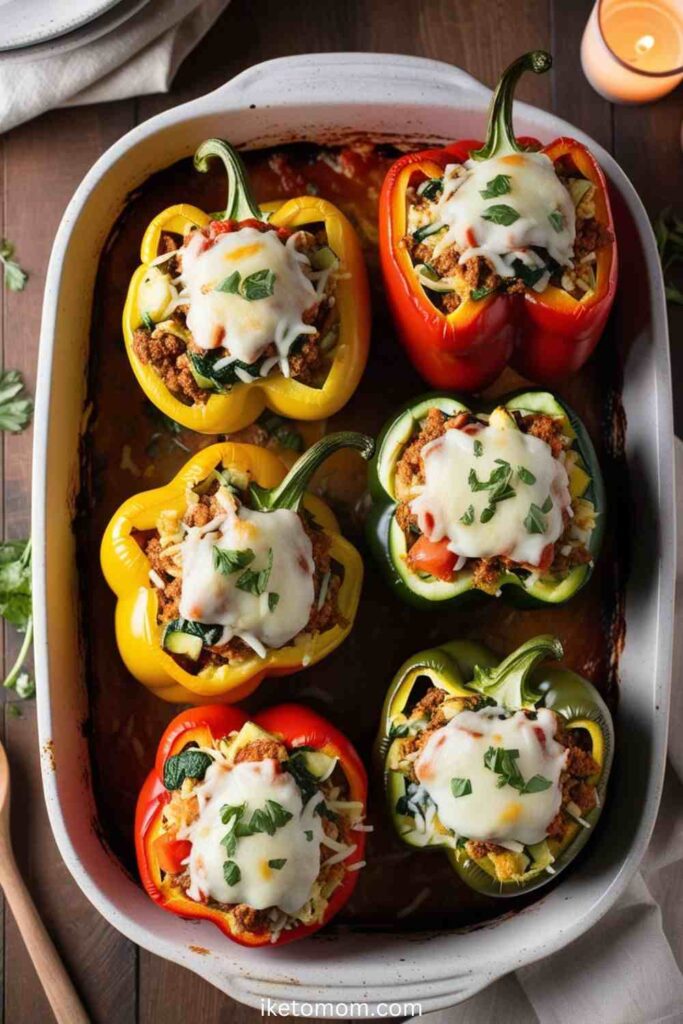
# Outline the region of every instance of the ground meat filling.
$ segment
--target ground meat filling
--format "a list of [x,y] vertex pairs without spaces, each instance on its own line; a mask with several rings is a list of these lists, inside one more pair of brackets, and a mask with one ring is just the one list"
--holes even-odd
[[[343,570],[330,556],[331,538],[315,521],[305,509],[299,513],[305,531],[311,542],[314,565],[314,598],[308,622],[302,633],[309,634],[323,633],[337,625],[346,625],[338,604]],[[151,577],[158,600],[158,622],[164,625],[180,618],[179,608],[182,586],[182,571],[175,559],[177,544],[162,545],[158,529],[137,537],[150,563]],[[219,666],[226,663],[237,663],[254,656],[254,650],[237,636],[224,645],[204,646],[198,661],[192,661],[182,655],[171,654],[186,670],[196,674],[209,665]],[[194,503],[189,505],[181,522],[188,527],[205,526],[222,511],[216,497],[219,483],[215,483]]]
[[[570,804],[575,818],[577,810],[584,815],[597,805],[596,786],[589,780],[599,773],[599,766],[585,746],[587,734],[582,730],[567,730],[563,719],[556,715],[557,727],[554,739],[567,748],[567,764],[560,778],[562,793],[562,806],[556,817],[547,826],[547,838],[560,844],[567,838],[574,823],[568,809]],[[415,768],[416,755],[424,746],[433,732],[446,724],[454,714],[466,709],[475,710],[482,706],[482,700],[476,695],[455,699],[438,687],[432,687],[413,707],[408,718],[409,722],[420,721],[420,729],[400,741],[400,750],[397,755],[398,763],[405,765],[405,773],[413,783],[418,784]],[[505,858],[510,852],[496,843],[467,839],[464,846],[470,857],[476,860],[492,855]],[[449,705],[457,704],[448,716],[444,712],[444,704],[447,700]],[[524,712],[530,716],[534,712]]]
[[[185,404],[205,404],[217,388],[200,387],[192,371],[188,351],[200,355],[206,355],[193,341],[186,324],[187,306],[176,307],[167,319],[160,325],[142,325],[133,332],[133,351],[142,364],[151,366],[171,392]],[[332,275],[323,297],[303,314],[304,323],[317,327],[316,334],[304,335],[292,344],[288,357],[290,377],[310,387],[320,386],[327,371],[331,347],[327,344],[334,335],[336,313],[334,308],[333,281]],[[173,280],[181,274],[181,255],[182,237],[168,232],[161,232],[158,255],[174,252],[179,254],[159,266]],[[299,251],[309,253],[327,244],[325,230],[299,231],[299,239],[296,244]],[[287,229],[276,229],[262,222],[250,221],[249,225],[263,231],[276,230],[282,239],[286,240],[290,233]],[[226,222],[213,222],[201,231],[210,238],[216,236],[218,226],[224,232]],[[255,365],[254,373],[257,375],[260,362],[278,353],[273,343],[265,351]],[[236,230],[240,225],[236,222],[228,222]],[[229,355],[229,349],[222,349],[222,355]],[[221,390],[229,390],[229,384]]]
[[[396,520],[406,538],[407,560],[410,566],[410,551],[421,535],[419,531],[416,518],[411,510],[412,490],[426,481],[422,453],[426,445],[452,429],[463,429],[478,421],[470,412],[462,412],[450,417],[437,408],[431,408],[422,422],[418,433],[406,447],[396,465],[396,489],[399,500],[395,512]],[[468,559],[460,572],[471,572],[474,587],[490,594],[497,594],[501,575],[506,571],[538,572],[539,567],[515,562],[504,556],[493,558]],[[565,532],[554,545],[553,559],[548,568],[543,569],[543,575],[562,576],[578,565],[590,563],[592,555],[583,543],[568,542],[573,520],[565,514]],[[513,412],[519,430],[538,438],[548,444],[554,458],[559,458],[566,449],[561,422],[546,414],[523,414]]]
[[[232,931],[259,934],[272,931],[273,923],[282,913],[275,907],[256,909],[245,903],[237,904],[224,904],[209,898],[207,905],[229,914]],[[187,791],[175,790],[171,795],[164,821],[167,832],[175,837],[180,827],[188,827],[199,815],[198,802]],[[274,739],[256,739],[240,748],[235,754],[234,763],[255,762],[272,759],[285,763],[289,755],[284,744]],[[341,883],[347,870],[343,862],[332,864],[325,863],[335,854],[333,849],[321,845],[321,866],[317,881],[329,893]],[[344,815],[334,814],[334,819],[325,817],[322,821],[323,829],[326,835],[337,842],[352,845],[354,841],[351,820]],[[335,771],[333,779],[320,784],[319,791],[326,800],[348,800],[348,787],[343,772]],[[168,876],[171,885],[182,890],[186,896],[191,883],[189,872],[185,870],[177,874]],[[196,783],[189,778],[183,785],[192,789]]]
[[[510,294],[523,294],[531,284],[520,277],[500,277],[486,257],[479,255],[460,263],[461,254],[454,244],[434,256],[441,235],[438,231],[418,241],[410,230],[399,243],[408,251],[414,267],[419,267],[425,293],[436,308],[447,315],[457,310],[466,298],[480,299],[492,293],[501,291]],[[535,251],[543,258],[550,273],[549,284],[563,289],[579,301],[595,288],[595,264],[598,250],[614,242],[612,232],[596,218],[595,199],[596,187],[583,178],[568,159],[564,158],[555,163],[556,174],[571,193],[577,182],[585,182],[585,192],[575,207],[576,225],[573,267],[559,267],[542,248]],[[429,222],[435,220],[435,208],[430,200],[420,195],[414,186],[410,186],[407,193],[409,224],[413,217]],[[453,290],[431,289],[424,278],[438,282],[445,278]]]

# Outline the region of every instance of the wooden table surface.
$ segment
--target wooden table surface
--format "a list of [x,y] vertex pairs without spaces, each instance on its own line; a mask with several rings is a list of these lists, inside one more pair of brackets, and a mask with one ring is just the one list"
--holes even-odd
[[[30,386],[34,385],[43,283],[53,238],[66,203],[91,164],[120,136],[155,113],[211,90],[249,66],[269,58],[314,51],[379,51],[415,54],[456,63],[490,86],[502,68],[523,51],[543,47],[555,54],[554,73],[542,78],[526,77],[519,96],[572,121],[613,153],[637,188],[650,215],[679,201],[683,190],[683,160],[680,146],[681,90],[653,105],[637,108],[613,107],[595,94],[584,79],[579,63],[579,43],[593,0],[332,0],[233,0],[227,11],[181,68],[171,94],[52,112],[3,136],[0,166],[0,234],[12,240],[31,278],[25,293],[0,293],[3,365],[22,369]],[[26,701],[21,718],[5,714],[3,732],[13,772],[13,833],[19,865],[94,1021],[110,1024],[199,1021],[250,1024],[261,1019],[260,1012],[238,1005],[189,972],[138,949],[113,929],[84,898],[62,863],[51,834],[42,795],[34,704]],[[47,1022],[52,1016],[10,914],[4,914],[3,1021],[9,1024]],[[24,537],[29,533],[31,430],[17,436],[3,435],[2,464],[4,484],[2,510],[5,537]],[[672,313],[672,356],[677,380],[683,372],[683,349],[676,344],[676,328],[683,328],[683,308]],[[9,666],[17,649],[16,635],[7,631],[5,661]],[[502,1020],[506,1010],[490,1006],[491,1020]],[[678,404],[678,428],[683,427],[683,402]]]

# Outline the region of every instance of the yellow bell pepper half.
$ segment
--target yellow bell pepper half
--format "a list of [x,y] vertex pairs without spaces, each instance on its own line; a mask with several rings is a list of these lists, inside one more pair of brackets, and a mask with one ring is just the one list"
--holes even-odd
[[[342,212],[330,202],[314,196],[304,196],[256,207],[250,196],[247,203],[237,203],[237,187],[247,190],[244,169],[235,152],[221,140],[210,140],[197,150],[194,165],[205,171],[207,157],[220,156],[226,163],[230,187],[226,218],[245,219],[255,216],[277,227],[295,229],[323,223],[329,244],[341,263],[334,294],[338,320],[338,339],[323,387],[313,387],[275,373],[252,383],[235,383],[228,393],[212,393],[205,403],[185,404],[168,389],[153,367],[142,363],[133,349],[134,332],[144,323],[138,300],[140,287],[158,253],[162,231],[183,235],[194,228],[202,228],[220,217],[210,215],[191,205],[181,204],[164,209],[147,227],[141,245],[141,264],[132,277],[123,313],[123,330],[126,348],[135,376],[146,395],[161,411],[187,428],[203,433],[229,433],[237,431],[252,423],[266,407],[286,417],[303,420],[325,419],[338,411],[349,399],[358,385],[367,361],[370,329],[370,303],[368,281],[360,243],[354,229]],[[200,156],[206,147],[207,156]]]
[[[335,650],[351,630],[359,600],[364,568],[358,551],[341,536],[335,516],[326,504],[310,494],[302,494],[305,483],[322,459],[339,447],[354,446],[367,458],[373,450],[373,440],[360,434],[340,433],[327,436],[302,455],[290,472],[271,451],[252,445],[225,442],[207,447],[189,460],[175,478],[165,486],[133,496],[122,504],[108,525],[101,546],[101,562],[105,578],[117,597],[115,618],[116,640],[123,660],[130,673],[161,698],[171,702],[201,704],[219,702],[233,703],[252,693],[266,676],[290,674],[319,661]],[[220,467],[237,472],[266,500],[260,507],[269,508],[268,499],[279,494],[280,507],[298,508],[299,500],[331,539],[330,557],[344,569],[337,600],[341,622],[321,633],[301,635],[285,647],[268,650],[266,658],[251,656],[236,663],[206,666],[194,674],[185,670],[162,646],[164,624],[158,621],[158,597],[150,576],[151,565],[135,534],[155,529],[159,515],[168,510],[184,515],[187,505],[187,492]]]

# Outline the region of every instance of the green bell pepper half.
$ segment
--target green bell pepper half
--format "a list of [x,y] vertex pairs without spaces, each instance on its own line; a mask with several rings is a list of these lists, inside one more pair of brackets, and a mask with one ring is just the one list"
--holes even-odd
[[[444,849],[454,870],[469,887],[488,896],[516,896],[547,884],[571,863],[586,843],[600,815],[613,757],[614,733],[611,715],[601,696],[589,681],[567,669],[539,665],[550,658],[558,660],[564,655],[561,643],[554,636],[542,635],[530,639],[501,661],[488,647],[476,642],[459,639],[419,653],[404,663],[392,681],[384,703],[375,750],[376,761],[383,774],[389,812],[401,841],[416,849]],[[598,804],[584,815],[585,825],[573,820],[562,840],[548,839],[524,849],[528,862],[523,873],[509,881],[499,881],[488,855],[475,861],[464,848],[465,836],[459,841],[437,821],[429,833],[419,830],[407,806],[406,775],[396,768],[402,739],[416,732],[410,713],[418,698],[416,688],[424,692],[423,682],[442,689],[451,697],[486,697],[510,711],[547,707],[565,719],[567,729],[584,729],[590,739],[591,755],[599,766],[599,775],[590,779],[596,788]]]
[[437,604],[458,604],[475,590],[472,571],[464,567],[451,582],[416,573],[407,565],[407,547],[404,534],[396,520],[397,503],[394,486],[396,466],[406,446],[419,429],[419,423],[432,408],[437,408],[450,417],[462,412],[488,414],[499,406],[525,414],[545,414],[563,421],[563,433],[570,438],[578,460],[569,475],[572,499],[585,498],[593,504],[597,521],[587,545],[592,557],[591,563],[575,566],[563,577],[537,577],[527,572],[502,571],[500,579],[500,589],[510,601],[521,607],[536,607],[548,604],[562,604],[571,599],[588,581],[601,546],[605,516],[605,493],[602,475],[595,450],[585,427],[574,411],[552,393],[538,389],[529,389],[502,396],[495,402],[475,407],[449,392],[436,392],[423,395],[404,405],[395,417],[385,425],[379,436],[369,470],[369,484],[373,507],[366,526],[370,547],[387,580],[399,597],[417,607],[430,608]]

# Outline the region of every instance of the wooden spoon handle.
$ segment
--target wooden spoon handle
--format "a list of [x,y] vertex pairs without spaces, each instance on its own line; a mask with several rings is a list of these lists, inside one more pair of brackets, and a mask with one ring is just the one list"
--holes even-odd
[[70,980],[54,945],[38,913],[10,850],[3,844],[0,878],[6,898],[51,1006],[58,1024],[90,1024],[90,1020]]

